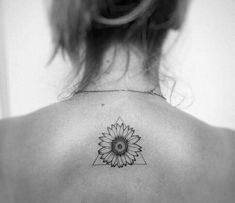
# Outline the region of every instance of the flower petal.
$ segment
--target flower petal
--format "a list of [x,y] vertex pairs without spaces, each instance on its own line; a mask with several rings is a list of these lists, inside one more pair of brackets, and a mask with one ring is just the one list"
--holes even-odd
[[120,133],[120,127],[122,127],[118,124],[116,124],[117,134],[118,137]]
[[107,163],[111,163],[114,157],[114,154],[112,153],[110,153],[108,157],[107,155],[106,161],[107,159]]
[[117,165],[118,159],[117,161],[117,156],[115,154],[112,160],[111,166],[115,167]]
[[135,157],[132,155],[128,153],[125,154],[128,159],[129,157],[129,159],[131,162],[131,164],[135,163],[133,162],[136,161]]
[[100,142],[99,145],[103,147],[110,147],[111,149],[111,142]]
[[118,135],[118,124],[115,124],[114,127],[114,129],[113,129],[117,137]]
[[105,137],[108,139],[113,140],[112,136],[110,134],[106,133],[102,133],[104,138]]
[[127,163],[130,164],[132,163],[132,159],[126,154],[125,153],[125,158]]
[[131,144],[129,143],[128,147],[139,148],[143,148],[139,145],[137,144]]
[[109,126],[107,129],[109,133],[109,134],[112,138],[113,139],[116,137],[114,132],[113,131]]
[[118,156],[118,165],[119,167],[123,167],[123,163],[121,157],[122,156]]
[[123,156],[122,154],[121,158],[124,165],[126,166],[127,164],[124,154]]
[[98,153],[99,151],[99,154],[105,154],[111,152],[111,147],[101,147],[103,148],[99,149]]
[[[107,137],[103,136],[98,138],[100,139],[100,140],[104,142],[110,142],[111,144],[112,140]],[[109,137],[111,138],[110,135]]]
[[128,150],[128,153],[134,156],[135,157],[139,155],[134,151]]
[[111,128],[115,136],[116,138],[117,136],[117,129],[115,125],[112,125]]
[[140,136],[136,135],[132,136],[131,136],[128,141],[130,142],[128,143],[135,144],[136,143],[141,139]]
[[135,152],[141,152],[142,151],[140,146],[135,144],[136,145],[130,145],[128,146],[128,150]]
[[117,160],[116,159],[117,162],[117,166],[120,168],[121,167],[118,157],[116,158]]
[[120,128],[119,135],[119,136],[123,136],[124,126],[124,124],[122,123]]
[[129,140],[134,133],[134,131],[132,127],[131,130],[130,128],[126,136],[126,139]]
[[102,158],[105,162],[106,160],[106,159],[109,155],[111,152],[104,154],[101,155],[101,160]]
[[129,130],[129,129],[128,125],[124,130],[123,132],[123,136],[126,137],[127,134]]

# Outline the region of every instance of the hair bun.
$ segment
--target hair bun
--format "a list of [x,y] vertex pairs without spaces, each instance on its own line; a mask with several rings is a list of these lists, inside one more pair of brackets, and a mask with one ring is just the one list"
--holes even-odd
[[98,0],[98,8],[100,9],[101,13],[102,16],[108,18],[117,18],[127,14],[128,13],[138,6],[140,0],[135,1],[133,0],[126,0],[128,1],[122,0],[100,0],[100,4]]
[[99,13],[97,18],[94,20],[99,23],[107,25],[121,25],[129,23],[133,21],[137,18],[143,13],[147,11],[150,7],[153,1],[154,0],[104,0],[100,0],[100,4],[98,0],[98,3]]

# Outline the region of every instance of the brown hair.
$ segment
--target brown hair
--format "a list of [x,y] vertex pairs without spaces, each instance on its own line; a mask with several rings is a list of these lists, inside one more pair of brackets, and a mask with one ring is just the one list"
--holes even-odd
[[[81,79],[75,90],[80,90],[86,88],[95,77],[99,75],[100,68],[103,55],[109,46],[118,43],[125,45],[135,45],[142,50],[146,57],[146,63],[145,68],[147,69],[154,64],[156,58],[160,56],[162,45],[167,34],[170,29],[179,29],[179,13],[180,3],[188,0],[53,0],[51,7],[50,20],[53,32],[55,47],[54,56],[61,50],[63,54],[67,54],[71,59],[79,64],[76,68],[77,74],[83,73]],[[84,62],[85,66],[82,67],[81,62]]]

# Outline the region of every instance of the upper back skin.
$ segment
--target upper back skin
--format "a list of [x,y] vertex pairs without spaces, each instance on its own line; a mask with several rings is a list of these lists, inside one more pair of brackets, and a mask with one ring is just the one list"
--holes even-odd
[[[209,126],[167,104],[164,100],[155,96],[124,92],[122,93],[112,93],[86,94],[75,96],[73,99],[55,104],[25,116],[6,120],[0,122],[0,202],[9,203],[98,203],[190,203],[235,203],[235,163],[234,159],[235,151],[235,138],[232,131]],[[142,153],[147,165],[128,165],[121,168],[113,167],[109,165],[93,166],[93,162],[97,156],[99,148],[99,138],[107,128],[116,122],[120,116],[126,124],[135,129],[135,134],[141,137],[139,144],[142,148]]]

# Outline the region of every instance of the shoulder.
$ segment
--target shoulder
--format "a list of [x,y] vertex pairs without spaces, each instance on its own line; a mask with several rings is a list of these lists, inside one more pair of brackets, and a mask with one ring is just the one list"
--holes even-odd
[[28,127],[28,125],[30,125],[34,123],[42,120],[44,116],[45,118],[48,117],[46,116],[51,114],[51,107],[47,107],[26,115],[13,117],[7,118],[0,120],[0,134],[2,138],[6,136],[9,138],[20,133],[20,132]]
[[182,112],[181,111],[178,115],[178,119],[176,119],[178,124],[182,124],[184,125],[183,130],[184,128],[183,132],[188,133],[194,140],[194,142],[198,144],[201,153],[210,153],[212,157],[216,158],[218,161],[220,157],[222,159],[221,162],[222,164],[222,161],[227,161],[228,165],[232,166],[232,165],[228,164],[233,162],[233,166],[234,170],[235,170],[235,159],[232,157],[235,157],[235,131],[231,129],[221,127],[217,127],[204,122],[186,113]]
[[4,119],[0,121],[0,149],[5,154],[9,152],[9,150],[13,150],[17,151],[19,149],[24,149],[30,142],[34,143],[42,139],[48,132],[52,130],[52,128],[56,129],[55,125],[60,125],[62,122],[62,118],[64,114],[60,104],[54,104],[49,106],[48,106],[26,115],[20,116]]
[[59,104],[54,104],[40,109],[36,111],[25,115],[14,117],[8,118],[1,120],[0,121],[0,139],[7,141],[14,139],[17,139],[23,136],[25,136],[31,133],[39,134],[41,134],[36,132],[42,132],[43,128],[43,126],[48,127],[54,123],[63,115],[62,110],[63,112],[63,105]]
[[[47,126],[49,127],[54,117],[56,117],[54,112],[56,107],[54,106],[47,107],[27,115],[9,118],[4,119],[0,121],[0,202],[12,202],[7,199],[11,197],[5,186],[7,185],[9,174],[16,174],[11,177],[19,176],[19,171],[25,171],[21,168],[26,165],[31,166],[32,158],[39,155],[38,151],[39,147],[38,146],[43,147],[40,143],[42,139],[43,134],[39,132],[43,132]],[[29,174],[29,171],[25,172]]]
[[189,124],[185,131],[186,132],[190,133],[193,140],[196,145],[197,151],[200,158],[199,165],[203,169],[207,169],[209,173],[208,178],[211,178],[213,180],[218,181],[218,185],[220,183],[232,184],[227,187],[230,188],[234,188],[235,186],[235,131],[227,128],[217,127],[208,124],[188,115],[181,116],[186,120],[185,122]]
[[12,171],[11,174],[18,173],[17,171],[21,171],[21,167],[30,166],[30,162],[36,158],[41,159],[42,156],[46,157],[51,146],[53,141],[53,136],[58,135],[58,125],[61,129],[65,121],[64,117],[66,117],[64,108],[63,104],[54,104],[26,115],[5,119],[0,121],[0,155],[1,168],[8,173],[8,172]]
[[[213,180],[215,180],[219,177],[231,177],[235,183],[235,131],[229,129],[217,127],[208,124],[196,118],[173,107],[167,106],[164,111],[163,119],[165,123],[165,132],[169,133],[171,143],[174,139],[176,149],[182,152],[182,156],[186,154],[195,163],[197,163],[197,167],[200,167],[201,170],[207,169],[214,172],[209,174],[214,174]],[[171,136],[175,136],[173,140]]]

